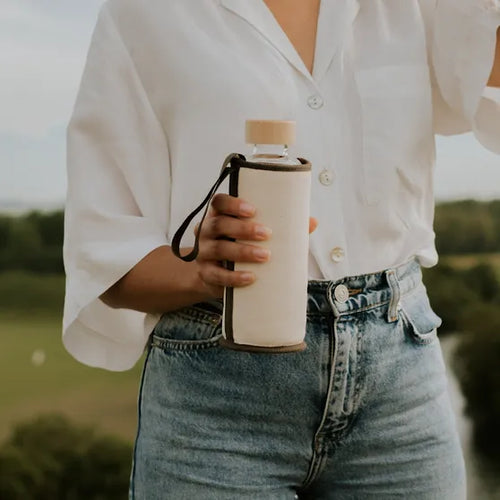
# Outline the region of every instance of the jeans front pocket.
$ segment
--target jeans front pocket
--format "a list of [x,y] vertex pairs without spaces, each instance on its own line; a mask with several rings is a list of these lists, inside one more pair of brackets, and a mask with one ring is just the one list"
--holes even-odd
[[217,346],[222,335],[222,309],[220,312],[210,303],[201,302],[172,311],[167,312],[163,314],[151,333],[151,346],[166,350],[182,350],[184,351],[204,349]]
[[430,303],[425,286],[422,283],[409,293],[403,295],[400,300],[399,311],[400,317],[412,341],[420,345],[426,345],[431,343],[437,339],[437,331],[442,323],[442,318],[435,313]]

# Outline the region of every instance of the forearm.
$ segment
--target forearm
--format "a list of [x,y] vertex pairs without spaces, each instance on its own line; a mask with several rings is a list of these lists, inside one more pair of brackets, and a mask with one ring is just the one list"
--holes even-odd
[[488,86],[493,87],[500,87],[500,26],[497,32],[497,41],[495,59],[494,63],[488,84]]
[[[185,262],[174,255],[170,246],[161,246],[152,251],[139,262],[124,276],[100,297],[102,301],[111,307],[132,309],[143,312],[160,313],[175,310],[211,298],[209,294],[204,291],[202,283],[197,274],[197,262]],[[181,250],[182,255],[186,255],[193,248],[185,248]]]

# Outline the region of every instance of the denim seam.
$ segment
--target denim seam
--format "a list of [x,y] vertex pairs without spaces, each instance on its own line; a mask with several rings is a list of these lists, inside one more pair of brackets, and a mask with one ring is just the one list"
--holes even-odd
[[330,432],[325,433],[330,441],[329,443],[330,447],[325,449],[327,452],[331,449],[335,450],[341,446],[349,434],[350,431],[353,427],[353,423],[355,419],[355,414],[351,414],[351,415],[343,417],[342,421],[342,425],[335,429]]
[[421,345],[427,345],[433,342],[437,337],[437,327],[435,327],[430,331],[428,333],[422,334],[413,323],[405,309],[401,305],[401,316],[403,320],[411,330],[410,334],[413,339],[414,343]]
[[[211,314],[205,311],[201,311],[200,309],[193,309],[191,313],[178,311],[172,311],[173,315],[167,319],[178,317],[183,319],[194,320],[210,325],[214,324],[217,319],[219,322],[223,315],[215,313]],[[162,319],[158,322],[161,323]]]
[[359,417],[360,411],[359,407],[358,410],[350,415],[346,418],[346,424],[340,429],[336,433],[332,433],[331,440],[332,438],[331,448],[334,452],[339,448],[344,445],[345,441],[354,427],[354,424]]
[[[379,302],[374,303],[364,307],[351,310],[345,311],[339,313],[339,317],[341,316],[352,315],[357,313],[366,311],[390,303],[391,299],[386,299],[386,300]],[[307,312],[307,315],[313,316],[328,316],[332,314],[332,311],[323,311],[325,312],[317,311]],[[410,294],[414,289],[413,287],[410,291],[403,294],[401,294],[401,298],[406,296]]]
[[223,334],[219,334],[206,340],[184,340],[186,341],[161,338],[153,335],[151,345],[165,350],[182,351],[188,351],[201,350],[216,347],[219,345],[219,341]]
[[141,381],[138,396],[138,401],[137,430],[134,442],[134,446],[132,458],[132,468],[130,477],[130,481],[129,490],[130,500],[135,500],[135,475],[136,471],[137,449],[141,426],[142,407],[143,401],[143,392],[146,372],[148,364],[149,359],[152,351],[149,348],[145,359],[141,376]]
[[[359,350],[358,348],[360,340],[358,333],[357,332],[351,336],[356,343],[354,360],[351,364],[350,355],[351,357],[351,349],[347,356],[347,361],[349,368],[346,365],[346,387],[342,411],[347,417],[354,409],[356,398],[357,373],[359,365]],[[349,381],[349,371],[352,373]]]
[[333,323],[331,320],[331,316],[328,316],[330,325],[331,327],[333,324],[333,335],[329,336],[330,340],[329,359],[330,371],[328,379],[328,386],[323,410],[321,420],[314,435],[313,442],[313,454],[307,474],[300,487],[302,489],[307,488],[318,475],[318,471],[324,458],[322,455],[322,447],[320,439],[321,432],[327,420],[331,397],[333,392],[335,365],[335,360],[337,356],[338,345],[337,324],[338,318],[333,318]]
[[[327,420],[330,415],[333,421],[343,417],[346,392],[347,387],[343,387],[342,383],[345,377],[347,386],[347,378],[348,374],[347,365],[347,360],[341,368],[338,362],[339,358],[346,360],[345,356],[349,357],[349,352],[346,351],[345,340],[340,340],[339,349],[337,349],[334,362],[331,369],[334,370],[333,387],[333,393],[336,393],[336,401],[331,406]],[[342,400],[340,396],[343,396]]]
[[305,480],[295,488],[299,493],[303,493],[310,487],[312,483],[321,473],[324,469],[326,464],[327,458],[327,449],[322,443],[318,444],[314,450],[313,456],[306,480]]
[[378,307],[382,305],[388,304],[390,303],[390,299],[388,299],[383,301],[360,308],[357,308],[352,310],[344,311],[339,313],[339,316],[351,315],[366,311]]
[[[361,384],[362,378],[361,373],[356,373],[356,378],[353,395],[353,412],[360,408],[361,404]],[[362,354],[363,350],[362,352],[363,335],[357,335],[357,347],[356,351],[358,372],[363,365]]]
[[[377,307],[382,305],[389,304],[392,299],[390,298],[383,301],[375,303],[376,304],[371,304],[362,308],[359,308],[352,310],[340,312],[340,316],[349,315],[355,314],[359,312],[363,312]],[[413,293],[418,290],[418,286],[416,286],[411,288],[411,289],[404,293],[400,294],[400,299],[409,295]],[[326,312],[323,314],[330,314],[330,312]]]
[[398,305],[400,298],[400,286],[398,277],[396,273],[393,269],[386,270],[386,279],[390,288],[391,294],[389,305],[387,313],[387,318],[388,322],[395,322],[398,318]]
[[420,336],[422,335],[417,335],[413,337],[417,339],[417,341],[418,345],[428,345],[432,343],[438,338],[437,329],[438,328],[435,328],[430,332],[424,337]]
[[311,487],[312,483],[320,477],[324,470],[330,454],[330,449],[333,453],[344,444],[351,431],[354,427],[354,424],[358,417],[358,413],[354,413],[343,419],[345,424],[334,432],[328,432],[322,436],[322,440],[326,437],[330,442],[326,443],[322,441],[321,446],[318,446],[318,451],[316,454],[316,459],[308,481],[301,484],[297,489],[299,492],[304,492]]

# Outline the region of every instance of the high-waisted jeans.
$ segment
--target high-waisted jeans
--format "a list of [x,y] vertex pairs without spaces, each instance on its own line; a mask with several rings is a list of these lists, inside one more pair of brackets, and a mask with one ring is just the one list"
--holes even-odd
[[447,389],[447,378],[437,331],[443,320],[431,308],[419,263],[414,259],[402,265],[376,273],[349,277],[338,280],[309,280],[308,287],[306,350],[296,353],[265,354],[234,351],[220,346],[222,303],[214,299],[163,314],[150,336],[138,395],[138,423],[130,481],[130,497],[137,500],[250,499],[393,499],[457,500],[465,498],[465,466]]

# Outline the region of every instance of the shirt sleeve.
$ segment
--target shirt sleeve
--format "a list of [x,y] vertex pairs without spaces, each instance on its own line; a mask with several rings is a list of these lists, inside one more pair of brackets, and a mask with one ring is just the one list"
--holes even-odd
[[130,369],[142,355],[149,332],[144,312],[110,308],[99,299],[100,295],[123,276],[139,261],[158,246],[171,244],[167,238],[167,228],[170,186],[169,157],[166,137],[149,101],[124,43],[106,4],[101,10],[92,38],[74,110],[67,129],[67,187],[65,211],[63,252],[66,280],[62,340],[65,348],[77,360],[90,366],[119,371]]
[[500,154],[500,105],[495,100],[488,97],[487,84],[494,62],[497,30],[500,25],[500,0],[421,0],[427,26],[428,44],[433,90],[435,133],[449,135],[472,131],[481,144],[490,150]]

